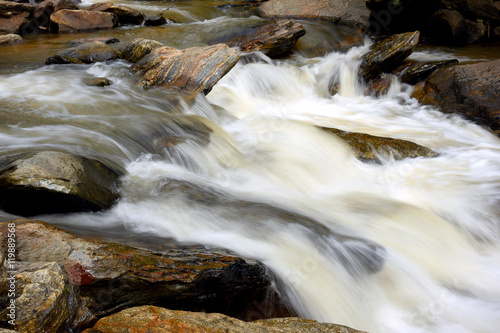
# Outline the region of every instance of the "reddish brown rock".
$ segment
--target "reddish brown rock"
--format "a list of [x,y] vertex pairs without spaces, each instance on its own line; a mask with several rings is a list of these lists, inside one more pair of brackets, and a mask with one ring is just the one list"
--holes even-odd
[[43,29],[48,29],[50,22],[50,16],[54,13],[60,10],[65,9],[75,10],[79,9],[78,5],[74,2],[70,0],[45,0],[39,4],[35,11],[33,21],[36,26]]
[[243,52],[261,51],[262,52],[270,57],[277,57],[290,51],[300,37],[302,37],[306,32],[300,23],[292,20],[277,20],[255,29],[251,32],[247,32],[244,36],[233,38],[226,40],[218,40],[217,43],[222,42],[232,47],[237,47]]
[[31,5],[18,3],[11,1],[0,1],[0,35],[7,34],[20,34],[22,35],[33,31],[32,30],[31,23],[35,9],[35,7]]
[[156,49],[143,58],[132,67],[133,71],[138,72],[142,77],[138,84],[146,89],[152,86],[159,86],[169,88],[178,88],[185,91],[195,93],[203,92],[208,93],[211,89],[237,62],[241,56],[239,51],[224,44],[218,44],[213,46],[203,47],[195,47],[182,50],[175,49],[167,46]]
[[370,12],[367,8],[363,0],[352,0],[348,1],[338,0],[268,0],[258,7],[258,12],[262,17],[269,18],[286,18],[301,19],[326,20],[350,26],[356,26],[365,29],[368,27],[369,23]]
[[133,24],[138,25],[142,24],[145,18],[144,14],[134,9],[127,6],[121,5],[116,5],[112,2],[101,2],[90,6],[86,10],[93,11],[106,12],[115,14],[118,18],[117,24],[123,25],[128,24]]
[[181,311],[174,311],[152,306],[143,306],[125,310],[98,321],[94,327],[84,331],[84,333],[105,333],[148,332],[169,333],[173,332],[206,333],[304,333],[308,332],[327,333],[364,333],[349,327],[328,323],[320,323],[316,321],[294,317],[246,322],[217,313],[201,313]]
[[[270,286],[270,279],[262,265],[254,261],[244,260],[220,251],[210,251],[202,247],[194,247],[187,249],[164,250],[160,253],[135,248],[105,241],[82,239],[44,222],[32,220],[14,220],[16,237],[16,260],[19,264],[27,262],[54,262],[63,266],[67,276],[68,286],[76,289],[79,308],[71,326],[81,326],[87,324],[100,317],[128,307],[161,303],[170,307],[190,309],[207,309],[207,311],[238,311],[241,306],[252,303],[254,294],[264,293]],[[0,223],[0,251],[7,254],[8,223]],[[42,332],[41,328],[30,332]],[[33,309],[24,308],[27,313]]]
[[103,29],[112,29],[117,18],[115,14],[109,13],[91,11],[81,10],[70,10],[64,9],[52,14],[50,18],[51,22],[50,29],[53,32],[70,32]]
[[500,129],[500,101],[498,97],[500,94],[500,60],[484,62],[474,64],[460,65],[453,66],[441,69],[433,73],[427,80],[423,88],[413,95],[422,103],[437,106],[442,112],[460,114],[468,119],[497,131]]

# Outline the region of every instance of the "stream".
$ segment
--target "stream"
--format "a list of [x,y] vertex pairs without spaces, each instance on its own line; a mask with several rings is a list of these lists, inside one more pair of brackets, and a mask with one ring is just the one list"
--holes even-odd
[[[369,42],[346,53],[332,52],[329,40],[342,38],[347,32],[332,25],[303,21],[306,32],[290,56],[275,61],[259,53],[246,56],[205,95],[199,95],[190,103],[179,92],[154,89],[146,91],[136,87],[137,77],[129,72],[131,64],[122,60],[85,65],[43,65],[46,58],[67,47],[71,40],[92,36],[114,36],[125,44],[138,37],[154,39],[177,48],[201,46],[231,30],[255,25],[264,21],[244,7],[217,8],[218,1],[119,1],[150,15],[166,10],[165,16],[180,23],[156,27],[123,26],[114,30],[72,34],[26,36],[24,44],[0,48],[0,154],[5,155],[26,151],[58,150],[95,158],[126,172],[120,187],[122,198],[112,209],[104,212],[38,216],[34,217],[79,233],[116,239],[163,238],[186,244],[199,244],[230,249],[242,256],[260,260],[279,280],[284,300],[302,317],[340,324],[374,333],[460,332],[497,333],[500,326],[500,140],[493,133],[458,116],[444,114],[411,98],[413,87],[395,81],[387,95],[378,98],[363,95],[364,87],[355,79],[361,55],[368,50]],[[440,156],[399,160],[384,159],[382,164],[368,164],[357,160],[343,141],[321,130],[319,126],[408,140],[433,149]],[[500,46],[476,46],[461,48],[420,46],[411,58],[419,60],[457,59],[466,63],[500,58]],[[186,182],[230,199],[256,203],[245,208],[196,200],[181,191],[164,191],[174,181]],[[258,211],[262,206],[285,210],[315,223],[295,223],[270,210]],[[82,79],[105,76],[114,84],[105,88],[85,86]],[[334,75],[340,79],[340,93],[329,97],[328,84]],[[166,133],[186,139],[172,147],[160,140]],[[0,211],[3,222],[17,217]],[[382,260],[376,270],[369,269],[376,260]],[[326,50],[319,56],[316,49]]]

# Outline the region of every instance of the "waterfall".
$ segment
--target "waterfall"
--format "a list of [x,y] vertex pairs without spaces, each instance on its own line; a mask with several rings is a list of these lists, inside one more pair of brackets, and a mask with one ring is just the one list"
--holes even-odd
[[[410,98],[413,87],[395,82],[388,94],[377,98],[366,95],[355,73],[366,46],[354,48],[346,54],[336,53],[309,59],[298,55],[276,62],[259,53],[245,58],[216,85],[207,97],[199,95],[191,105],[174,93],[140,90],[128,73],[129,64],[119,61],[109,64],[52,66],[4,76],[0,82],[1,109],[4,119],[0,136],[2,154],[33,149],[65,150],[110,162],[126,171],[121,190],[122,198],[109,212],[37,217],[55,224],[101,230],[117,226],[135,234],[153,234],[188,243],[198,243],[231,249],[240,255],[261,260],[279,280],[285,300],[303,317],[342,324],[371,332],[497,332],[500,325],[500,234],[498,203],[500,196],[500,140],[490,132],[457,116],[445,115]],[[319,126],[409,140],[431,148],[440,154],[436,158],[384,159],[382,164],[365,164],[355,158],[346,143],[331,134],[320,131]],[[83,87],[82,76],[106,76],[115,83],[107,88]],[[201,200],[177,188],[178,184],[191,184],[189,189],[208,191],[212,200]],[[173,132],[187,139],[173,146],[161,146],[162,133]],[[183,122],[200,124],[205,130],[193,133],[179,125]],[[340,83],[339,93],[330,97],[327,87],[333,79]]]

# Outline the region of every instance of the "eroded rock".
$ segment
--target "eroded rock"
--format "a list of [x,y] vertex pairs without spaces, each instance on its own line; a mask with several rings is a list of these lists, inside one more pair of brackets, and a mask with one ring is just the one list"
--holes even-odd
[[300,23],[292,20],[277,20],[246,32],[240,36],[231,38],[226,40],[220,39],[215,42],[220,43],[224,43],[231,47],[237,47],[243,52],[247,52],[260,51],[270,57],[277,57],[290,51],[300,37],[307,33]]
[[75,155],[65,153],[48,151],[42,152],[25,153],[3,157],[0,161],[0,198],[2,209],[8,212],[24,216],[31,216],[37,214],[82,211],[95,211],[109,208],[118,198],[116,184],[119,174],[102,163],[98,161]]
[[396,68],[413,52],[419,41],[420,32],[417,31],[394,35],[388,38],[373,44],[368,52],[362,56],[359,74],[362,77],[367,81],[376,78],[378,78],[381,73],[389,73]]
[[125,60],[134,63],[138,61],[148,54],[155,50],[165,45],[157,41],[148,39],[140,38],[136,38],[126,46],[122,53],[121,57]]
[[93,11],[112,13],[116,15],[118,19],[117,24],[122,25],[130,24],[139,25],[143,23],[145,17],[143,13],[130,7],[123,5],[116,5],[112,2],[101,2],[90,6],[86,10]]
[[169,88],[178,88],[185,91],[195,93],[203,92],[208,93],[211,89],[237,62],[241,56],[239,51],[224,44],[218,44],[213,46],[203,47],[194,47],[183,50],[180,50],[166,46],[156,49],[143,58],[132,67],[132,70],[139,73],[142,77],[139,82],[139,86],[146,88],[157,86]]

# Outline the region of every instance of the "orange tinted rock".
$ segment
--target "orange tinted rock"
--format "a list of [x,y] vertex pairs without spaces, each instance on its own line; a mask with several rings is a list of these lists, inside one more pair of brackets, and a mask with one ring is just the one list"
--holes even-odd
[[103,29],[113,29],[114,23],[117,19],[115,14],[109,13],[81,10],[72,10],[64,9],[52,14],[50,18],[51,22],[51,31],[56,32],[70,32]]

